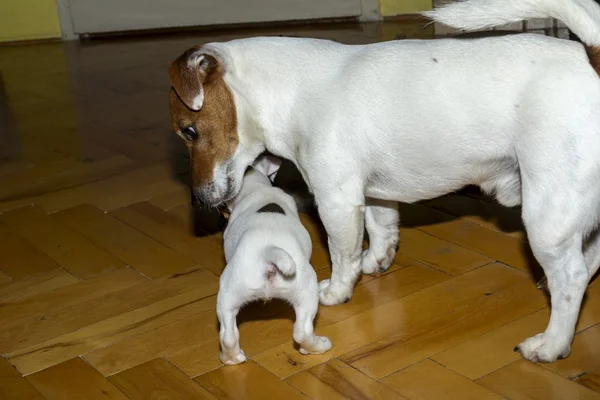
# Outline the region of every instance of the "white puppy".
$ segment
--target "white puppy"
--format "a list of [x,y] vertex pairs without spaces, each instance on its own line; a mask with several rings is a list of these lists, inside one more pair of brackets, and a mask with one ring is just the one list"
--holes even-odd
[[[320,282],[321,304],[338,304],[350,299],[359,274],[385,271],[393,262],[398,241],[398,201],[410,203],[433,198],[473,184],[494,195],[505,206],[522,205],[523,218],[532,250],[545,272],[552,298],[552,312],[547,330],[519,344],[518,350],[530,361],[552,361],[568,355],[586,286],[600,265],[600,235],[592,235],[600,220],[600,9],[593,0],[468,0],[451,3],[430,15],[433,19],[467,30],[497,26],[530,18],[557,17],[583,40],[579,43],[533,34],[475,39],[402,40],[364,45],[346,45],[325,40],[275,37],[251,38],[211,44],[189,49],[172,64],[170,74],[173,86],[170,102],[174,130],[184,139],[191,154],[193,197],[215,206],[238,194],[245,169],[264,150],[295,162],[311,190],[327,233],[332,262],[332,279]],[[368,252],[361,253],[365,226],[370,240]]]
[[327,351],[333,346],[328,338],[316,336],[313,331],[313,322],[317,312],[319,300],[317,277],[310,263],[312,243],[309,235],[298,217],[296,205],[293,198],[278,188],[272,187],[269,177],[273,180],[281,161],[273,157],[265,156],[258,160],[253,170],[245,175],[241,191],[228,206],[231,211],[229,222],[224,234],[224,246],[227,265],[221,276],[217,304],[217,314],[220,322],[221,362],[232,366],[243,362],[247,359],[240,347],[236,316],[242,306],[255,300],[277,298],[288,301],[294,308],[296,315],[293,338],[300,346],[301,354],[319,354]]

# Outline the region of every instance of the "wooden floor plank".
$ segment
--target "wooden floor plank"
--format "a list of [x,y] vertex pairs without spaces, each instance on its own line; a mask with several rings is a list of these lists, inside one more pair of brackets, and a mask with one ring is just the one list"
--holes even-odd
[[[550,311],[548,307],[510,323],[497,329],[462,343],[431,357],[436,361],[461,374],[471,379],[477,379],[509,364],[521,358],[518,353],[506,351],[527,338],[544,331],[549,321]],[[582,308],[577,327],[577,333],[600,323],[600,280],[596,280],[588,290],[588,297]],[[579,340],[579,336],[575,336],[575,343]],[[582,355],[588,353],[584,350]],[[579,349],[583,350],[579,345]]]
[[586,387],[594,391],[599,394],[600,394],[600,371],[595,371],[593,372],[588,374],[584,376],[577,380],[576,381],[577,383]]
[[[153,310],[153,304],[165,301],[172,301],[177,305],[178,295],[195,290],[199,291],[207,290],[212,293],[216,292],[216,278],[207,272],[194,268],[166,277],[150,281],[141,280],[139,284],[126,287],[122,290],[116,290],[103,296],[99,296],[62,310],[46,314],[44,318],[24,321],[11,327],[7,327],[0,332],[0,348],[11,349],[9,355],[24,355],[37,356],[32,353],[36,345],[42,346],[49,341],[60,338],[68,339],[64,335],[74,334],[85,338],[86,331],[91,337],[92,343],[69,342],[64,348],[46,349],[46,351],[64,353],[75,351],[79,347],[93,346],[96,341],[108,340],[111,336],[108,332],[98,331],[98,337],[94,337],[94,329],[102,327],[105,321],[108,327],[130,327],[122,331],[116,331],[117,334],[127,335],[136,329],[142,329],[149,325],[142,323],[138,325],[126,319],[120,321],[119,316],[138,310],[142,314],[148,310]],[[149,318],[148,324],[157,323],[160,318]],[[157,305],[156,310],[163,306]],[[106,337],[100,334],[105,333]]]
[[563,379],[558,375],[536,364],[523,360],[519,360],[476,381],[483,386],[507,398],[516,400],[527,399],[535,400],[562,399],[594,400],[600,399],[600,395],[585,387],[567,379]]
[[199,301],[193,315],[175,322],[121,341],[105,347],[100,348],[85,355],[85,359],[105,376],[113,375],[159,357],[167,357],[171,354],[196,344],[214,340],[213,338],[219,333],[216,318],[216,296]]
[[[293,345],[288,342],[258,354],[252,358],[279,377],[286,377],[334,357],[344,355],[343,359],[371,377],[381,377],[461,342],[497,327],[543,307],[544,299],[536,290],[529,288],[527,279],[523,273],[515,269],[498,264],[491,264],[384,305],[369,310],[320,330],[320,334],[335,338],[333,350],[325,354],[303,359],[294,365],[287,360],[299,360]],[[394,351],[386,352],[389,347]],[[376,363],[385,359],[383,364]]]
[[14,336],[11,329],[36,320],[43,320],[46,315],[77,305],[91,299],[133,286],[145,280],[139,273],[131,269],[127,268],[86,281],[82,281],[47,292],[8,304],[0,308],[0,319],[4,323],[0,332],[0,351],[4,353],[12,348],[13,344],[23,341],[22,337]]
[[452,347],[431,357],[435,361],[470,379],[475,380],[520,359],[520,353],[508,350],[513,348],[527,338],[544,331],[549,319],[549,310],[543,309],[496,329]]
[[63,269],[60,269],[41,274],[6,285],[0,287],[0,304],[13,302],[54,290],[78,282],[77,278]]
[[168,213],[175,216],[185,223],[187,228],[186,230],[196,236],[203,236],[221,233],[224,227],[222,219],[218,211],[213,209],[195,208],[188,202],[182,205],[177,206],[169,210]]
[[83,355],[93,351],[156,329],[206,310],[207,301],[202,301],[212,295],[209,301],[214,303],[214,295],[216,291],[216,281],[214,285],[204,285],[196,289],[191,290],[114,317],[105,319],[100,322],[87,326],[76,331],[59,336],[24,349],[8,353],[6,357],[12,362],[23,375],[35,372],[76,356]]
[[[146,184],[133,184],[126,190],[121,190],[118,195],[98,197],[90,203],[105,211],[110,211],[143,201],[146,201],[155,197],[178,190],[182,187],[186,187],[175,177],[169,177],[161,180],[157,179]],[[152,171],[147,171],[148,175]]]
[[313,399],[337,399],[341,400],[345,399],[358,400],[366,399],[381,400],[399,400],[405,398],[394,392],[384,385],[364,375],[341,361],[336,359],[314,367],[307,371],[302,372],[286,379],[287,382],[301,392]]
[[425,205],[458,217],[465,217],[465,219],[487,228],[501,232],[520,239],[525,239],[525,230],[519,209],[509,208],[502,206],[498,203],[485,202],[468,196],[456,194],[445,196],[426,202]]
[[215,273],[220,275],[225,265],[223,250],[221,245],[217,248],[213,248],[205,245],[206,240],[192,236],[186,229],[185,224],[178,218],[146,202],[131,205],[127,207],[115,210],[110,214],[121,221],[138,230],[177,252],[186,256],[201,266]]
[[[178,188],[174,175],[178,170],[174,170],[170,163],[161,162],[154,165],[131,168],[125,173],[69,189],[53,192],[36,199],[36,204],[40,205],[47,213],[53,213],[81,204],[90,203],[107,211],[151,198],[153,195],[162,194],[174,189],[172,183]],[[188,170],[181,167],[177,167],[181,170]]]
[[178,370],[174,366],[163,359],[159,358],[112,376],[108,379],[127,396],[131,400],[163,399],[176,400],[207,399],[217,399],[212,394]]
[[401,205],[401,214],[407,214],[421,223],[421,218],[426,221],[430,220],[435,222],[418,225],[417,228],[429,234],[480,254],[508,265],[528,271],[531,267],[532,260],[529,255],[527,245],[521,240],[490,229],[485,228],[465,219],[450,218],[446,215],[440,215],[436,210],[420,205]]
[[427,359],[396,373],[391,375],[380,381],[395,391],[409,399],[422,400],[455,399],[470,400],[501,400],[503,397],[457,374],[446,369],[433,361]]
[[437,238],[416,229],[406,228],[402,230],[400,241],[400,246],[402,253],[412,258],[428,264],[438,269],[453,275],[458,275],[480,267],[484,265],[492,263],[494,260]]
[[123,393],[80,358],[75,358],[27,377],[28,380],[49,400],[96,399],[127,400],[127,398]]
[[544,365],[544,367],[557,373],[564,377],[572,380],[589,373],[600,369],[600,323],[579,333],[575,337],[572,347],[570,356],[563,360],[560,360],[555,363]]
[[[388,274],[357,287],[352,301],[342,306],[334,307],[321,307],[316,321],[315,328],[318,332],[330,325],[357,315],[362,312],[391,302],[427,287],[450,279],[447,275],[423,266],[416,265],[407,267],[392,273]],[[278,313],[273,316],[268,309],[263,310],[259,302],[255,308],[248,313],[244,311],[240,314],[239,323],[241,345],[247,355],[251,357],[270,348],[290,341],[293,333],[293,324],[295,317],[292,307],[286,306]],[[169,360],[190,376],[196,376],[220,365],[218,358],[218,335],[213,334],[212,339],[180,350],[168,356]],[[302,356],[293,348],[293,359],[302,364],[305,360],[311,358]],[[336,338],[332,338],[335,347]]]
[[51,191],[68,188],[109,176],[118,171],[124,171],[127,166],[132,164],[132,160],[122,155],[119,155],[95,162],[91,165],[69,157],[50,163],[30,168],[18,173],[3,176],[3,185],[0,191],[0,199],[4,201],[21,197],[39,196]]
[[4,161],[0,162],[0,176],[9,174],[22,172],[24,170],[32,167],[35,165],[30,162],[24,159],[17,159],[19,160],[8,161]]
[[[444,298],[444,294],[434,295],[434,287],[421,294],[422,300],[403,311],[409,316],[420,309],[421,316],[428,316],[427,321],[407,324],[403,330],[381,340],[376,341],[366,347],[344,355],[343,359],[366,374],[375,378],[380,378],[447,349],[479,334],[493,330],[543,307],[546,299],[531,283],[524,274],[517,271],[511,271],[508,267],[498,264],[491,265],[489,270],[481,273],[488,276],[490,280],[495,280],[493,286],[475,288],[471,282],[463,288],[458,280],[454,280],[454,285],[450,291],[449,298]],[[503,349],[507,352],[513,352],[513,346]],[[438,301],[446,303],[438,305]]]
[[[171,191],[164,194],[152,197],[148,202],[152,205],[158,207],[164,211],[167,211],[190,202],[190,187],[182,184],[175,188]],[[188,178],[183,178],[182,176],[181,180],[190,179]]]
[[96,245],[113,254],[133,268],[151,278],[155,278],[171,274],[194,265],[193,261],[186,257],[177,253],[135,229],[113,218],[96,208],[82,205],[51,215],[56,219],[72,228],[90,240]]
[[12,278],[10,277],[0,270],[0,290],[7,285],[13,282]]
[[55,180],[71,176],[73,170],[77,171],[82,168],[82,163],[76,159],[67,157],[54,162],[44,163],[44,166],[37,166],[13,173],[3,177],[4,184],[0,193],[0,198],[3,201],[10,198],[15,198],[20,196],[24,197],[28,194],[30,195],[48,190],[44,188],[55,188]]
[[220,399],[267,399],[278,397],[289,399],[308,399],[303,394],[285,382],[280,380],[276,377],[260,366],[252,362],[248,362],[241,365],[235,366],[223,367],[198,377],[194,379],[216,397]]
[[21,376],[17,370],[4,359],[0,357],[0,398],[10,400],[44,400],[44,398],[27,379]]
[[46,255],[30,243],[21,237],[4,225],[0,224],[0,254],[2,254],[2,262],[0,265],[0,270],[14,280],[23,279],[38,274],[60,269],[60,265]]
[[112,128],[97,122],[89,122],[84,124],[82,131],[88,132],[88,139],[114,152],[119,153],[139,162],[156,162],[169,159],[171,157],[171,153],[169,149],[162,146],[144,141]]
[[33,244],[71,273],[82,279],[87,279],[122,268],[126,267],[125,263],[95,245],[73,230],[59,223],[53,218],[46,215],[39,207],[31,206],[8,212],[0,215],[0,221]]

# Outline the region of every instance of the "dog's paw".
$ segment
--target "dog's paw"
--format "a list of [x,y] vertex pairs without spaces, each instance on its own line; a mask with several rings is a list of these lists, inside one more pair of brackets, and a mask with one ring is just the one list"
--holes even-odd
[[386,256],[379,259],[375,256],[374,252],[369,249],[363,251],[361,261],[361,270],[363,274],[380,274],[385,272],[389,269],[393,262],[395,257],[395,252],[392,248]]
[[223,364],[228,365],[237,365],[246,362],[247,359],[243,350],[239,350],[241,351],[236,355],[229,355],[222,352],[220,354],[220,359]]
[[315,355],[324,353],[328,351],[332,348],[332,344],[329,338],[324,336],[316,336],[315,344],[312,349],[307,349],[303,347],[299,348],[300,353],[304,355],[314,354]]
[[319,300],[322,305],[328,305],[328,306],[346,303],[351,300],[352,294],[352,288],[348,289],[341,285],[336,285],[328,279],[319,282]]
[[571,351],[569,344],[565,345],[561,343],[547,339],[544,333],[541,333],[527,339],[518,345],[514,350],[519,351],[524,358],[533,362],[544,362],[548,363],[568,357]]

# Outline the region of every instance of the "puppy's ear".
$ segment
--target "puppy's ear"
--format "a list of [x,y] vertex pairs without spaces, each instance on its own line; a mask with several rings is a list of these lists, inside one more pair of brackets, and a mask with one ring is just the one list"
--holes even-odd
[[203,84],[210,81],[211,77],[221,68],[219,62],[214,56],[207,53],[199,46],[189,49],[176,59],[171,65],[169,69],[169,74],[172,86],[179,97],[186,106],[192,110],[198,111],[202,108],[204,96]]
[[256,160],[253,166],[254,169],[266,176],[273,182],[278,171],[282,163],[282,160],[274,156],[268,155],[263,155]]

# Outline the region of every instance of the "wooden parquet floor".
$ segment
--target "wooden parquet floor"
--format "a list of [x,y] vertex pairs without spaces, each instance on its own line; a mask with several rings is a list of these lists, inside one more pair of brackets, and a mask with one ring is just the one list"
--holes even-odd
[[[363,276],[349,304],[321,308],[315,330],[332,338],[334,349],[321,356],[301,356],[292,343],[293,310],[280,302],[250,305],[240,316],[241,342],[250,362],[236,367],[223,367],[218,360],[218,330],[215,309],[219,275],[224,265],[221,238],[208,214],[197,220],[189,205],[186,152],[169,127],[167,64],[186,48],[199,42],[268,33],[326,37],[354,44],[425,33],[420,28],[399,23],[363,25],[342,25],[97,41],[85,44],[52,44],[0,47],[0,342],[0,399],[267,399],[271,398],[352,399],[600,399],[600,281],[591,284],[581,315],[571,357],[553,364],[536,364],[524,361],[512,350],[521,340],[543,330],[548,318],[548,299],[535,285],[539,273],[528,252],[518,211],[504,208],[470,190],[422,204],[402,206],[403,227],[399,254],[391,271],[378,277]],[[315,242],[313,264],[321,279],[331,273],[317,218],[302,216]],[[199,221],[205,236],[192,234]]]

